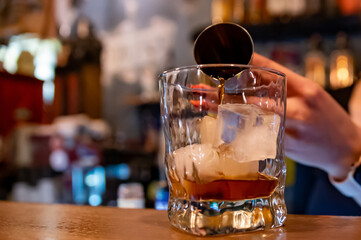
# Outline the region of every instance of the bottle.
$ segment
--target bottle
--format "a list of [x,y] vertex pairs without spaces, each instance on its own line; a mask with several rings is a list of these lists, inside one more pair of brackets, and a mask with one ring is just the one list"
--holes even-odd
[[245,18],[246,10],[245,0],[234,0],[233,7],[233,18],[234,22],[239,23],[243,23],[245,22]]
[[266,6],[268,11],[271,16],[275,18],[279,18],[285,15],[286,15],[287,9],[287,1],[285,0],[267,0],[266,2]]
[[347,87],[351,86],[354,82],[354,59],[351,52],[348,47],[348,39],[346,33],[338,33],[336,40],[336,49],[331,53],[330,58],[330,85],[331,89],[338,89]]
[[215,23],[228,22],[232,20],[232,0],[213,0],[212,5],[212,23]]
[[320,35],[316,34],[310,38],[310,51],[306,54],[305,59],[305,73],[306,77],[312,80],[317,83],[324,88],[326,87],[326,59],[325,55],[322,50],[322,39]]
[[262,0],[253,0],[249,1],[249,9],[248,20],[250,24],[260,24],[262,21],[263,14],[262,13],[262,7],[264,4]]
[[298,17],[304,14],[306,10],[306,0],[288,0],[286,10],[287,8],[287,14],[292,17]]
[[212,3],[212,23],[215,24],[215,23],[228,22],[243,23],[245,20],[246,0],[213,0]]

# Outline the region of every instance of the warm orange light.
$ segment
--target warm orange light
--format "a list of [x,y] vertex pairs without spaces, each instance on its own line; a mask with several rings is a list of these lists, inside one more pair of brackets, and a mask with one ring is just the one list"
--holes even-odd
[[306,57],[306,64],[305,62],[306,68],[306,77],[312,80],[320,85],[320,86],[325,87],[326,83],[325,68],[325,61],[323,57],[318,54],[319,55],[314,55]]
[[337,69],[337,76],[338,78],[341,83],[344,82],[348,81],[349,73],[347,69],[348,68],[341,68]]
[[330,83],[332,88],[335,89],[341,88],[348,87],[352,85],[354,81],[353,76],[353,58],[350,56],[344,55],[340,55],[338,56],[337,56],[333,65],[331,65]]

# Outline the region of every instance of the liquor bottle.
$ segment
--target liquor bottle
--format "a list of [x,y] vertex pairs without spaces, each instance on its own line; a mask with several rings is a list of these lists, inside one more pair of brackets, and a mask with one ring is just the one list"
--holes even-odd
[[322,48],[322,39],[320,35],[316,34],[317,35],[313,35],[310,39],[310,51],[306,54],[305,59],[305,73],[306,77],[312,80],[317,83],[324,88],[326,87],[326,58]]
[[351,86],[354,82],[354,59],[351,52],[348,47],[348,39],[346,33],[338,33],[336,40],[336,49],[331,53],[330,58],[330,85],[331,89],[336,89],[343,88]]
[[213,23],[228,22],[232,20],[232,6],[233,1],[231,0],[213,0],[212,5],[212,21]]
[[279,18],[285,15],[287,11],[287,1],[285,0],[267,0],[266,5],[267,9],[271,16],[275,18]]
[[306,0],[291,0],[287,1],[287,13],[292,17],[297,17],[303,15],[306,11]]
[[249,6],[249,9],[248,20],[250,24],[259,24],[262,22],[263,14],[262,9],[262,5],[264,4],[262,0],[252,0],[248,2]]
[[293,17],[297,17],[302,15],[305,13],[307,5],[306,4],[306,0],[267,0],[266,2],[266,6],[267,10],[271,16],[277,19],[277,18],[281,20],[281,22],[288,21]]
[[233,20],[237,23],[244,23],[245,21],[246,9],[246,5],[245,0],[234,0],[233,7]]
[[246,0],[213,0],[212,3],[212,23],[228,22],[243,23],[245,20]]

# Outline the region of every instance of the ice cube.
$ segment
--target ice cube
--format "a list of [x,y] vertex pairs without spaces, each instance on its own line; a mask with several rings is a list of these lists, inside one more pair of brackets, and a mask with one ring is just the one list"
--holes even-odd
[[243,121],[242,116],[238,114],[225,109],[220,111],[222,113],[220,113],[222,117],[220,118],[221,122],[220,126],[222,130],[221,139],[226,143],[231,143],[236,137],[238,125],[240,124],[240,121]]
[[208,116],[206,116],[202,118],[200,126],[200,133],[201,143],[204,144],[212,144],[212,146],[215,142],[217,133],[216,121],[217,122],[216,118]]
[[258,106],[250,104],[225,104],[219,106],[217,120],[218,136],[225,144],[231,144],[234,150],[235,158],[238,161],[244,162],[258,160],[262,160],[268,158],[275,158],[277,150],[277,139],[280,121],[280,116],[272,112],[263,110]]
[[173,156],[176,170],[178,176],[181,180],[185,178],[192,181],[202,182],[206,182],[211,181],[218,178],[222,173],[220,169],[220,163],[218,154],[215,148],[213,148],[211,144],[192,144],[178,149],[173,152]]
[[242,162],[238,161],[238,157],[232,145],[228,144],[223,144],[219,146],[219,152],[220,164],[222,168],[222,172],[227,179],[236,179],[245,178],[249,177],[254,176],[257,174],[259,167],[259,162],[257,161]]
[[235,149],[237,156],[244,161],[261,160],[269,158],[275,158],[277,153],[277,139],[279,130],[280,118],[277,114],[270,112],[264,111],[259,109],[256,119],[253,125],[246,129],[238,130],[236,139],[232,143]]
[[243,104],[225,104],[223,105],[219,105],[218,109],[217,124],[218,132],[219,130],[218,137],[225,143],[229,143],[233,142],[236,138],[239,130],[243,130],[244,129],[249,128],[252,121],[251,117],[255,117],[255,113],[254,113],[249,105]]

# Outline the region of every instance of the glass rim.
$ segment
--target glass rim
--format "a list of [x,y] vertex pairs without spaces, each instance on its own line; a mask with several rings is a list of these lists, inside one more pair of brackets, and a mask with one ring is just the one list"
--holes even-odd
[[159,76],[159,78],[166,75],[171,73],[174,72],[185,70],[197,69],[201,69],[203,67],[237,67],[251,69],[256,69],[275,74],[280,76],[286,79],[286,74],[282,72],[272,68],[264,67],[253,65],[244,64],[224,63],[217,63],[213,64],[197,64],[184,66],[172,68],[166,70],[162,72]]

